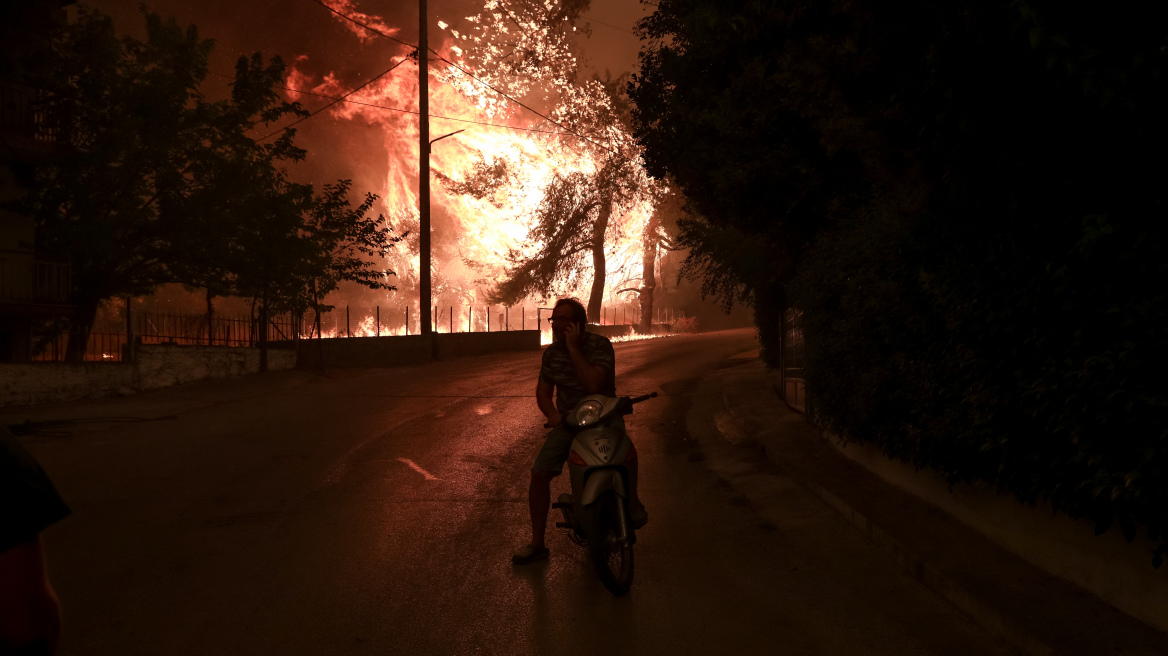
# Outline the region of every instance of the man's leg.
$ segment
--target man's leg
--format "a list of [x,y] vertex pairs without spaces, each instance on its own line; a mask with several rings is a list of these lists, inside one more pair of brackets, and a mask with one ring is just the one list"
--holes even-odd
[[638,507],[643,506],[639,498],[638,491],[638,470],[639,468],[637,460],[631,462],[627,462],[626,467],[629,473],[630,483],[629,487],[630,505],[634,507]]
[[648,520],[647,512],[639,497],[638,490],[638,483],[639,459],[635,447],[633,445],[625,461],[625,465],[629,473],[629,512],[635,528],[641,528]]
[[545,546],[545,534],[550,503],[550,483],[553,478],[561,473],[564,462],[568,459],[573,436],[562,429],[554,429],[546,436],[544,445],[537,457],[531,471],[531,481],[529,487],[529,505],[532,527],[532,539],[530,544],[512,557],[512,563],[518,565],[526,564],[547,558],[548,552]]
[[533,470],[529,487],[529,504],[532,527],[532,537],[531,546],[536,549],[542,549],[545,545],[545,534],[550,504],[550,483],[554,475],[550,471]]

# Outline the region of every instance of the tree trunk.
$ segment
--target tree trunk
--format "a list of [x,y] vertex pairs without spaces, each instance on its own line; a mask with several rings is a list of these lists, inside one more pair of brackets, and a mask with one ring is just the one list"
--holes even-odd
[[85,300],[78,304],[73,318],[70,322],[65,361],[74,363],[83,361],[88,345],[88,338],[92,330],[98,308],[99,300]]
[[322,337],[321,332],[321,314],[316,280],[314,278],[313,283],[313,288],[312,292],[313,296],[314,323],[316,334],[318,339]]
[[314,277],[312,290],[313,300],[313,305],[315,313],[315,320],[314,320],[317,337],[318,363],[318,367],[323,371],[325,366],[321,328],[321,320],[320,303],[319,303],[317,282]]
[[654,296],[656,286],[655,273],[655,266],[658,243],[658,234],[659,218],[658,213],[654,211],[647,222],[642,242],[643,248],[643,259],[642,288],[639,295],[640,305],[640,317],[637,330],[643,334],[651,334]]
[[587,308],[587,313],[592,322],[596,322],[600,314],[603,297],[606,273],[606,262],[604,250],[606,229],[610,218],[612,207],[611,194],[604,194],[601,200],[598,217],[594,227],[591,247],[593,256],[594,278]]
[[211,288],[207,286],[206,293],[206,316],[208,331],[208,339],[207,343],[209,346],[213,345],[213,294]]

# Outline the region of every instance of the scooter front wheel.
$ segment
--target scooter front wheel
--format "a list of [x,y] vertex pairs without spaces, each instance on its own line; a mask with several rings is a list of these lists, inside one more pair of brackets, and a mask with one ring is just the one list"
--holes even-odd
[[605,587],[618,596],[624,594],[630,589],[633,580],[634,566],[633,544],[631,539],[622,540],[620,533],[620,520],[621,506],[616,496],[611,493],[606,493],[591,506],[591,529],[588,533],[588,550],[598,575]]

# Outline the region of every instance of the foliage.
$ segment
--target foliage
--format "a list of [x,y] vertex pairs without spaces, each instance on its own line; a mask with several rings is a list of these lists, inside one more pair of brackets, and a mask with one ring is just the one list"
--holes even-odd
[[285,172],[274,164],[280,161],[300,161],[306,153],[293,145],[290,130],[271,143],[257,141],[249,135],[286,115],[304,115],[297,105],[283,102],[275,90],[281,83],[285,68],[277,57],[266,64],[258,54],[238,58],[230,101],[213,103],[198,101],[204,137],[200,165],[189,172],[190,192],[167,207],[163,220],[179,248],[166,265],[171,278],[191,286],[206,288],[210,296],[243,294],[235,276],[255,259],[246,247],[249,237],[279,228],[269,224],[275,215],[272,209],[283,204],[293,206],[287,216],[296,216],[310,199],[312,189],[288,183]]
[[316,196],[302,226],[302,235],[314,248],[315,269],[311,271],[314,303],[318,311],[332,310],[331,306],[320,305],[319,299],[335,289],[341,281],[354,283],[371,289],[394,290],[387,280],[396,272],[378,268],[374,262],[384,260],[394,245],[406,238],[406,234],[395,236],[385,217],[380,215],[374,218],[368,214],[379,197],[369,192],[358,206],[352,207],[348,199],[351,187],[351,180],[341,180],[336,183],[324,185],[322,192]]
[[693,249],[686,267],[725,300],[753,299],[765,351],[778,355],[777,310],[791,303],[803,311],[808,389],[819,417],[844,438],[878,443],[889,454],[942,472],[950,481],[983,481],[1026,501],[1045,499],[1057,510],[1094,519],[1101,531],[1116,522],[1130,539],[1141,525],[1160,546],[1155,562],[1168,550],[1168,430],[1159,414],[1168,403],[1168,390],[1154,367],[1168,356],[1165,294],[1146,292],[1146,281],[1165,278],[1165,165],[1168,47],[1156,27],[1168,19],[1168,7],[1128,2],[1104,6],[1048,1],[909,3],[664,0],[640,28],[649,43],[631,88],[636,128],[651,173],[674,176],[698,217],[683,225],[683,242]]
[[[563,90],[571,89],[577,78],[577,60],[573,52],[572,34],[576,31],[581,13],[590,5],[590,0],[488,0],[480,13],[467,19],[472,26],[466,35],[451,29],[455,44],[453,49],[474,69],[476,77],[516,98],[535,96],[546,102],[556,103],[556,96]],[[490,112],[506,114],[515,111],[516,107],[495,93],[489,91],[457,69],[448,69],[444,74],[447,80]]]
[[529,256],[513,249],[507,257],[511,264],[507,278],[494,289],[488,299],[490,303],[511,305],[526,297],[548,297],[555,287],[572,287],[586,272],[590,262],[586,258],[592,251],[595,235],[596,220],[602,201],[588,176],[579,172],[557,174],[544,190],[544,194],[537,209],[534,225],[529,234],[529,240],[539,245],[539,251]]
[[276,91],[286,70],[278,56],[266,62],[260,54],[239,58],[229,99],[210,102],[200,92],[212,43],[199,37],[194,26],[187,29],[144,10],[146,41],[117,35],[109,18],[81,7],[77,20],[57,34],[34,79],[46,97],[40,111],[56,118],[71,148],[38,170],[18,209],[35,217],[39,252],[71,262],[77,315],[70,337],[69,358],[80,360],[99,302],[112,297],[145,294],[161,283],[176,282],[207,289],[208,307],[214,295],[239,295],[260,300],[263,310],[303,312],[342,279],[377,288],[388,288],[384,273],[362,258],[386,254],[396,240],[383,219],[365,217],[375,197],[370,195],[356,210],[348,206],[349,181],[326,185],[318,196],[310,185],[290,182],[282,164],[301,160],[306,152],[293,144],[294,130],[285,130],[270,141],[255,138],[288,115],[307,115],[297,104],[283,101]]
[[[49,165],[38,167],[31,188],[19,209],[35,217],[39,252],[71,262],[79,328],[71,334],[70,357],[78,359],[100,300],[115,296],[146,293],[159,283],[176,281],[170,264],[181,259],[188,246],[186,236],[207,229],[187,221],[196,215],[187,204],[205,195],[235,136],[258,124],[300,111],[298,107],[277,101],[263,83],[279,78],[284,66],[276,59],[266,67],[257,59],[247,65],[230,101],[209,104],[197,90],[206,75],[206,59],[213,46],[192,27],[184,31],[176,23],[145,11],[146,41],[117,35],[109,18],[82,8],[76,21],[57,34],[34,79],[44,93],[40,111],[55,118],[62,138],[71,146]],[[255,146],[266,159],[300,157],[286,134],[269,146]]]
[[[536,248],[517,248],[508,253],[508,266],[504,279],[491,290],[488,302],[512,304],[527,296],[547,297],[565,285],[576,286],[583,278],[591,254],[592,285],[587,307],[591,316],[600,313],[607,270],[605,249],[621,231],[622,216],[660,190],[645,174],[639,156],[639,147],[628,132],[628,101],[624,94],[624,76],[579,80],[571,35],[588,1],[576,0],[533,2],[526,0],[489,1],[479,15],[470,18],[474,33],[464,35],[452,30],[460,51],[481,79],[516,98],[541,94],[551,107],[550,117],[566,133],[544,139],[541,145],[548,155],[570,153],[569,169],[557,172],[543,184],[542,197],[532,215],[527,243]],[[481,160],[463,181],[446,180],[448,189],[502,206],[510,194],[520,191],[526,178],[523,160]],[[490,111],[502,111],[501,97],[455,70],[446,72],[446,79]]]

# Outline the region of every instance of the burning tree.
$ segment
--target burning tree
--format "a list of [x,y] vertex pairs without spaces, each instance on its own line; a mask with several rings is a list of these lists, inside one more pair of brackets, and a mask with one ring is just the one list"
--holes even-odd
[[[606,249],[626,232],[635,218],[631,211],[651,203],[658,186],[645,175],[637,144],[630,138],[628,100],[622,95],[626,76],[578,82],[577,58],[571,53],[571,35],[586,3],[535,3],[518,0],[510,2],[489,2],[482,13],[471,21],[476,24],[474,35],[453,34],[466,45],[466,61],[475,67],[474,76],[493,87],[491,92],[457,68],[448,72],[448,78],[489,112],[506,112],[499,91],[515,96],[529,96],[540,90],[551,107],[551,123],[561,131],[540,140],[540,147],[573,160],[570,170],[554,172],[542,186],[540,202],[533,208],[516,208],[529,213],[526,245],[507,249],[507,269],[488,294],[490,302],[511,304],[527,297],[546,297],[558,290],[579,286],[591,261],[592,279],[587,306],[590,316],[599,315],[605,291],[607,271]],[[496,204],[522,185],[524,160],[488,159],[480,152],[480,159],[464,180],[446,180],[448,190],[480,199],[492,198]]]

